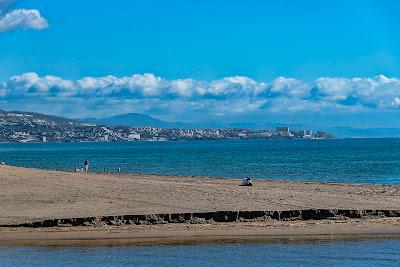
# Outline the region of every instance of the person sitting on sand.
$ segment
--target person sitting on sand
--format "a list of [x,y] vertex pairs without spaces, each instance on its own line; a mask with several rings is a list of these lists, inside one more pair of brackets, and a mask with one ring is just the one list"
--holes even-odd
[[242,178],[242,181],[241,186],[253,186],[253,184],[250,178],[246,176],[243,180]]

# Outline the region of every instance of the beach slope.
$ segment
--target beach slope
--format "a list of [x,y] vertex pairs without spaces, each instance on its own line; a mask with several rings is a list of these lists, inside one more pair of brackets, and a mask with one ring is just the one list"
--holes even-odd
[[[395,212],[392,218],[385,218],[385,213],[369,212],[377,218],[364,218],[346,214],[345,210],[360,211],[389,210],[396,211],[400,209],[400,187],[387,185],[328,183],[314,183],[308,182],[255,180],[255,187],[241,187],[239,179],[216,179],[208,177],[184,177],[153,175],[80,173],[40,170],[6,166],[0,166],[0,210],[1,240],[6,241],[27,237],[41,236],[45,240],[42,233],[48,233],[47,238],[58,238],[56,232],[63,233],[63,239],[74,236],[73,232],[95,237],[102,240],[110,235],[104,234],[115,228],[120,229],[119,237],[124,236],[134,238],[137,231],[142,235],[147,233],[152,241],[157,236],[167,235],[170,239],[174,236],[209,236],[232,236],[236,233],[241,236],[269,236],[290,235],[294,236],[341,233],[347,235],[351,233],[366,234],[396,234],[400,232],[399,219]],[[210,219],[197,224],[188,222],[165,225],[158,224],[152,225],[124,225],[124,223],[100,224],[92,224],[86,227],[73,227],[67,224],[63,227],[56,226],[47,231],[36,228],[22,230],[18,225],[60,219],[93,217],[93,220],[102,216],[165,214],[210,213],[218,211],[233,211],[237,214],[249,211],[270,211],[272,216],[274,211],[283,211],[300,212],[299,218],[287,217],[288,221],[297,220],[288,224],[278,215],[278,221],[263,217],[252,222],[235,219],[228,223],[229,220],[219,223]],[[304,221],[305,211],[318,209],[330,212],[343,211],[344,216],[332,218],[327,215],[318,222]],[[151,224],[149,220],[143,223]]]

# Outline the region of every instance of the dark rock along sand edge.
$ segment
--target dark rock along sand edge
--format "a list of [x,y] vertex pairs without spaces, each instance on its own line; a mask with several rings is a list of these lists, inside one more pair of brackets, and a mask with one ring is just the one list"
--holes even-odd
[[272,220],[283,221],[329,220],[342,220],[356,218],[366,218],[370,219],[377,218],[381,218],[400,217],[400,210],[361,210],[339,209],[304,209],[302,210],[263,211],[223,211],[191,213],[150,214],[146,215],[128,215],[106,216],[89,217],[56,219],[48,219],[40,221],[18,224],[0,225],[0,227],[28,227],[32,228],[45,227],[53,227],[88,226],[115,225],[128,225],[182,223],[199,224],[217,222],[244,222],[259,221],[259,222]]

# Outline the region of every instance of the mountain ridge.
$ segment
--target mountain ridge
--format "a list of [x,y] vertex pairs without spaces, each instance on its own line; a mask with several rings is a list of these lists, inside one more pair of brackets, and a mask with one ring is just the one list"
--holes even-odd
[[230,128],[261,129],[273,129],[279,126],[287,126],[297,130],[318,129],[329,132],[339,137],[360,138],[364,138],[377,137],[381,138],[390,137],[400,137],[400,128],[355,128],[344,126],[322,127],[315,125],[309,125],[297,123],[289,123],[269,122],[265,121],[261,122],[233,122],[229,123],[215,122],[194,122],[190,123],[184,122],[171,122],[155,118],[147,114],[137,113],[127,113],[100,119],[93,119],[89,118],[83,119],[81,121],[98,124],[117,126],[144,127],[146,126],[150,127],[169,128],[184,128],[188,129],[201,128]]
[[121,114],[105,118],[85,118],[80,120],[84,122],[93,123],[101,125],[119,126],[140,127],[147,127],[170,128],[184,128],[189,127],[190,123],[164,121],[153,117],[149,115],[140,113],[127,113],[125,114]]

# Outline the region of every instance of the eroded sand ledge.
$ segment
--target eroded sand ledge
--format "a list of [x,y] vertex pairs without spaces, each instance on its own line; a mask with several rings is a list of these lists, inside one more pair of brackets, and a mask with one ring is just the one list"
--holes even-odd
[[116,239],[131,244],[137,244],[141,240],[145,243],[161,243],[180,242],[192,240],[244,240],[288,236],[365,235],[390,234],[391,236],[400,234],[400,185],[351,184],[256,180],[254,187],[239,187],[239,179],[215,179],[208,177],[184,177],[153,175],[80,173],[38,170],[6,166],[0,166],[0,244],[20,244],[16,242],[60,242],[65,239],[71,242],[82,240],[101,240],[106,244]]
[[0,227],[30,227],[34,228],[43,227],[65,227],[80,226],[131,225],[144,225],[142,224],[152,225],[174,223],[199,224],[222,223],[255,222],[263,222],[272,220],[283,221],[331,220],[344,220],[357,218],[362,219],[393,218],[400,217],[400,210],[355,210],[341,209],[337,210],[331,209],[309,209],[305,210],[266,211],[219,211],[211,212],[189,213],[156,214],[140,215],[129,215],[107,216],[76,218],[52,219],[27,223],[6,225],[0,225]]

